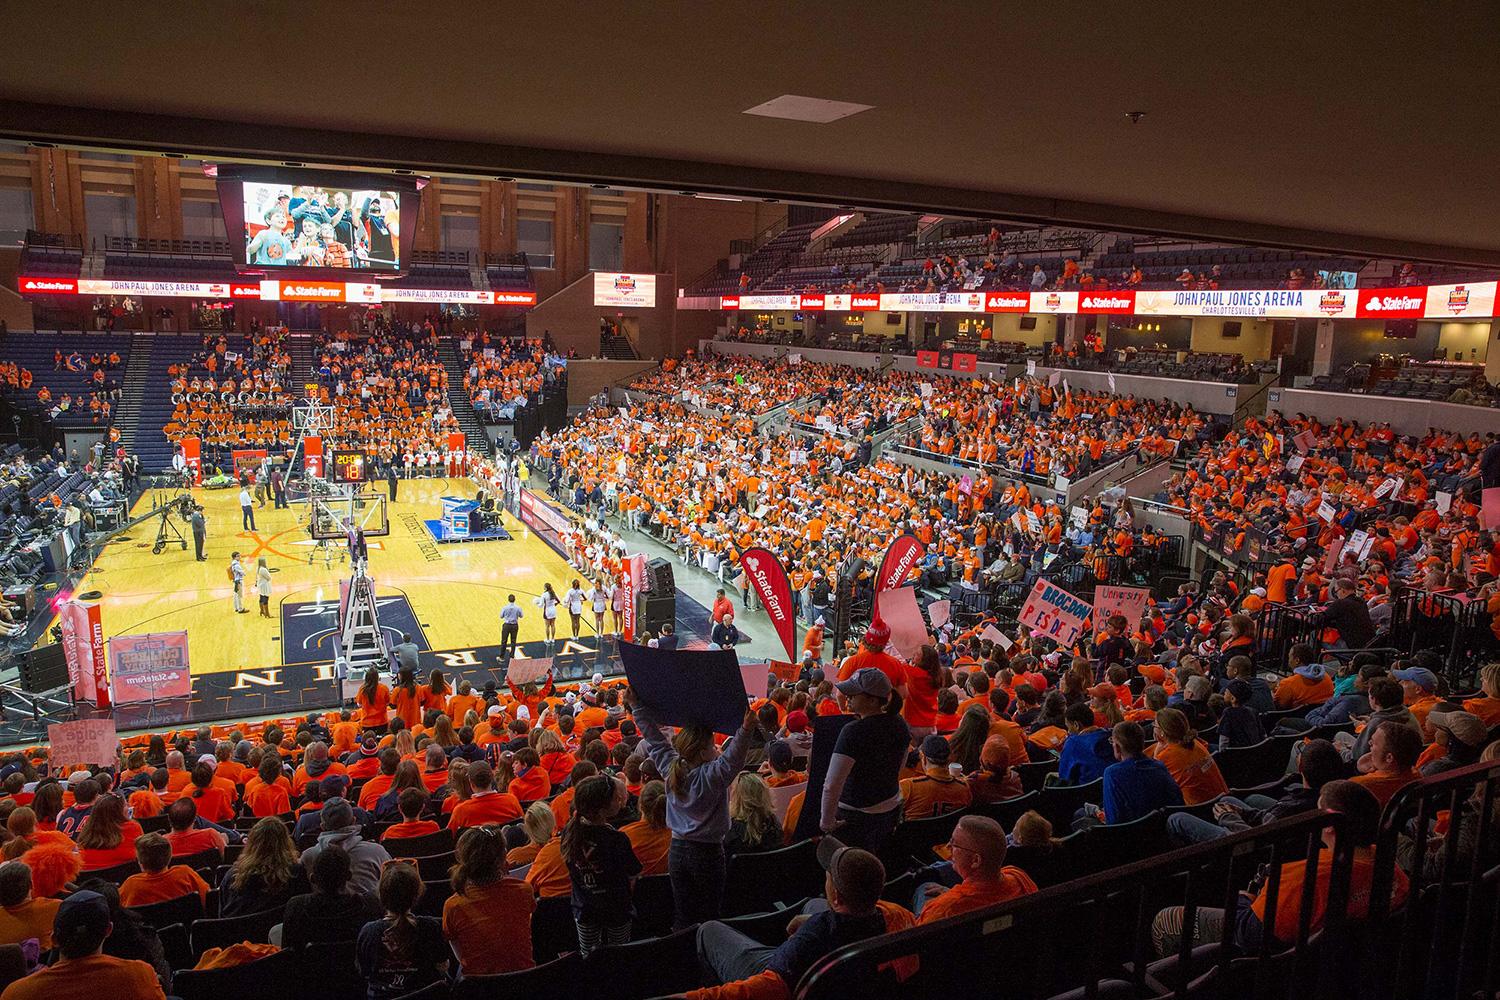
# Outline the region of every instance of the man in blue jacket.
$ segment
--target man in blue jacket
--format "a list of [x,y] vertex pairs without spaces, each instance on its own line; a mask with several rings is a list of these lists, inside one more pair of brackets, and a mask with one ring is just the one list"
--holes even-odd
[[1087,784],[1101,778],[1115,760],[1108,731],[1096,726],[1093,710],[1087,702],[1079,702],[1066,708],[1064,718],[1069,734],[1062,746],[1058,763],[1058,779],[1061,784],[1074,786]]
[[1135,821],[1156,810],[1184,804],[1181,789],[1164,764],[1145,756],[1145,732],[1138,723],[1124,722],[1116,725],[1110,736],[1117,762],[1104,772],[1103,808],[1087,803],[1073,822],[1076,829],[1103,823],[1113,825]]

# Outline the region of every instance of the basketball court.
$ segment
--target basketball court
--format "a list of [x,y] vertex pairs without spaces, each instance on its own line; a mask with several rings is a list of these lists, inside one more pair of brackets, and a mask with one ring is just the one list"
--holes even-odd
[[[344,545],[336,540],[322,547],[309,535],[307,503],[276,511],[270,503],[255,509],[255,529],[243,528],[237,489],[199,489],[193,495],[204,508],[208,526],[204,563],[195,561],[188,527],[178,524],[187,543],[169,542],[159,554],[153,554],[157,522],[152,519],[106,544],[76,592],[99,591],[104,637],[178,631],[188,632],[191,671],[196,675],[329,662],[341,582],[351,575]],[[500,609],[513,593],[526,612],[519,629],[523,644],[545,637],[541,613],[531,602],[548,582],[562,595],[578,575],[556,551],[508,513],[502,514],[507,539],[438,544],[426,523],[440,516],[442,496],[471,496],[476,488],[468,479],[401,480],[397,502],[388,504],[389,535],[368,538],[368,573],[374,579],[380,623],[393,645],[406,631],[423,650],[439,651],[498,644]],[[254,586],[257,563],[263,557],[272,574],[271,618],[260,617]],[[234,613],[228,564],[237,550],[245,569],[245,614]],[[153,500],[149,492],[136,504],[132,517],[150,512]],[[582,636],[595,638],[591,613],[586,613]],[[570,627],[565,614],[558,622],[558,638],[569,637]]]

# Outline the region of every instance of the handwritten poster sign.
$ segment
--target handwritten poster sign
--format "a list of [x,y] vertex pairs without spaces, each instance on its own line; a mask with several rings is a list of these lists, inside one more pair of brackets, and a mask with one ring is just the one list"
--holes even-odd
[[1104,622],[1116,614],[1123,615],[1131,628],[1137,624],[1150,600],[1150,590],[1146,588],[1102,585],[1095,589],[1095,614],[1094,618],[1096,631],[1102,630]]
[[1058,586],[1045,580],[1038,580],[1027,597],[1019,617],[1019,622],[1043,636],[1053,639],[1065,647],[1073,645],[1092,613],[1092,606]]
[[48,740],[50,744],[50,759],[54,766],[78,764],[111,765],[115,762],[118,740],[115,724],[112,719],[88,719],[78,721],[48,725]]

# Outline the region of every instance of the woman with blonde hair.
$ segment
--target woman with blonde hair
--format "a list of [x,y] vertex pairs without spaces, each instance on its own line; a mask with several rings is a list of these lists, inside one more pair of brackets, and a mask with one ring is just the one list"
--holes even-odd
[[552,840],[556,833],[556,818],[550,806],[544,802],[534,802],[527,810],[521,823],[527,839],[526,843],[507,852],[505,856],[506,867],[511,870],[531,864],[542,847]]
[[267,618],[272,617],[269,611],[269,602],[272,584],[271,576],[266,557],[262,556],[258,558],[256,576],[256,589],[259,599],[260,617]]
[[450,762],[447,785],[450,793],[443,799],[440,811],[444,813],[451,813],[458,804],[469,799],[472,795],[472,789],[468,780],[468,772],[469,762],[462,758],[456,758]]
[[415,736],[412,730],[408,728],[397,733],[393,741],[393,745],[403,761],[414,758],[416,753]]
[[1481,670],[1480,676],[1482,696],[1465,700],[1462,709],[1477,716],[1488,727],[1492,728],[1500,724],[1500,662],[1487,663]]
[[1198,738],[1186,715],[1178,709],[1169,707],[1157,712],[1155,720],[1156,743],[1147,750],[1147,754],[1165,765],[1182,790],[1184,803],[1189,806],[1205,802],[1227,793],[1228,788],[1206,744]]
[[769,787],[759,775],[752,772],[741,772],[731,785],[729,803],[731,827],[725,842],[726,853],[730,855],[763,851],[781,846],[780,822],[775,814]]
[[[666,874],[668,870],[668,857],[671,841],[671,833],[666,820],[666,789],[662,780],[650,780],[641,787],[638,798],[639,820],[622,827],[621,831],[630,839],[634,852],[642,866],[641,876]],[[632,762],[641,758],[631,757]]]

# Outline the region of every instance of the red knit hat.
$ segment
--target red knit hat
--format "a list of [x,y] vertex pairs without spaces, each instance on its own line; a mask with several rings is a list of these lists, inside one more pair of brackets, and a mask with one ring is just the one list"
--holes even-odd
[[891,636],[891,629],[877,614],[872,620],[863,637],[863,644],[875,651],[883,650]]

